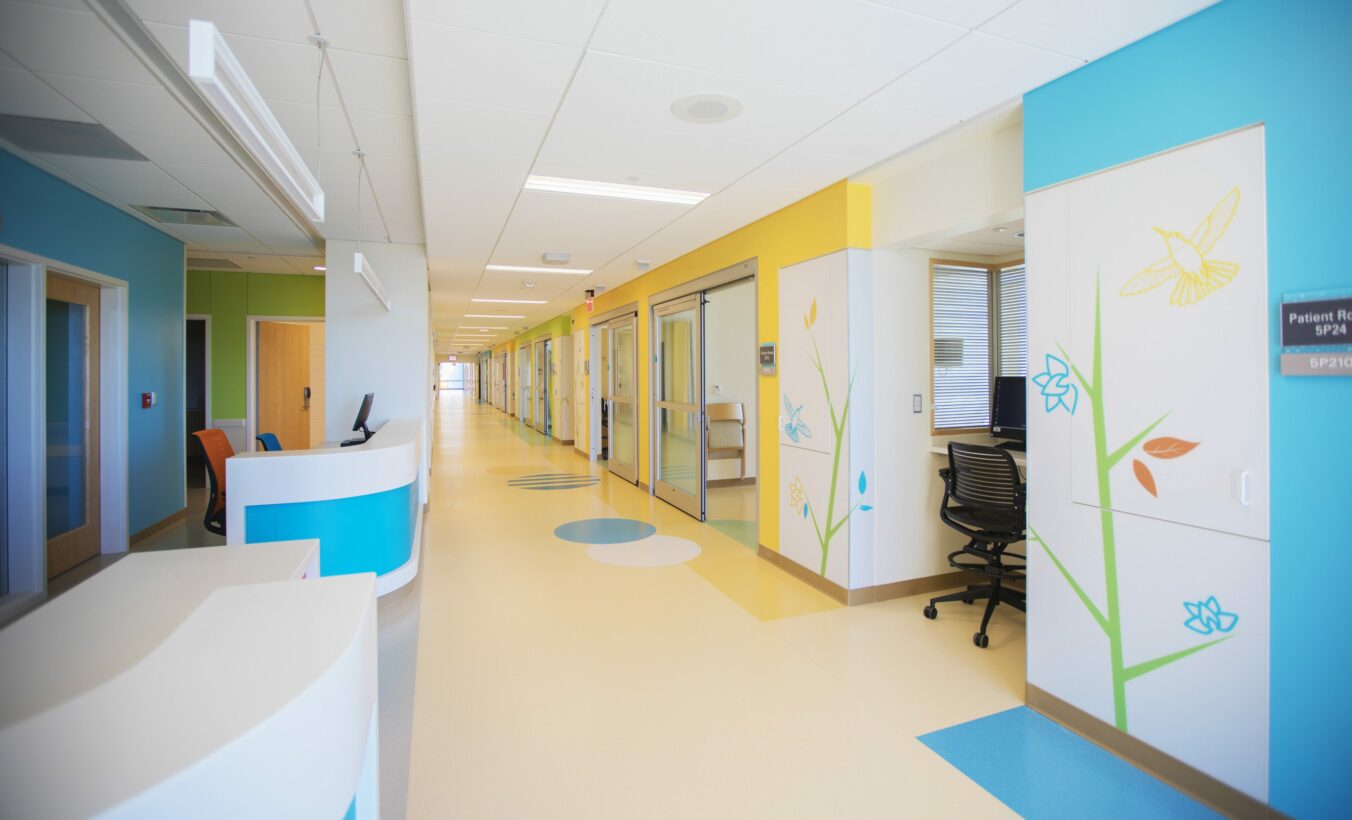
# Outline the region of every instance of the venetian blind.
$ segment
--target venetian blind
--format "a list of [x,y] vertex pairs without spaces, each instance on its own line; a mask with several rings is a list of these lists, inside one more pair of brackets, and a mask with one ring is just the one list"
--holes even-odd
[[998,317],[997,352],[998,376],[1027,376],[1027,340],[1026,279],[1025,266],[1021,263],[1014,266],[1002,268],[997,272],[998,280],[997,295]]
[[933,371],[933,408],[935,429],[980,428],[989,426],[990,350],[990,273],[987,268],[935,264],[933,268],[932,297]]

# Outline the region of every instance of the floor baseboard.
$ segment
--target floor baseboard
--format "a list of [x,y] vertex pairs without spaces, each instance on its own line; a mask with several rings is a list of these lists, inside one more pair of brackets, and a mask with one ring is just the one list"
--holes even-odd
[[129,539],[129,548],[133,548],[140,543],[162,530],[185,518],[189,509],[185,506],[184,508],[160,521],[132,535]]
[[782,555],[782,554],[763,545],[758,545],[757,555],[790,575],[800,580],[842,604],[849,605],[849,598],[848,591],[843,587]]

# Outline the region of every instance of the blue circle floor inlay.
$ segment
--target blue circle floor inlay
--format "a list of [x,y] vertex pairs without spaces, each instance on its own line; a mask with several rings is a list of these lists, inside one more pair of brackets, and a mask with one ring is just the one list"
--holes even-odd
[[555,529],[555,535],[562,539],[578,543],[593,544],[610,544],[636,541],[653,535],[656,531],[655,526],[642,521],[619,518],[597,518],[574,521],[564,524]]

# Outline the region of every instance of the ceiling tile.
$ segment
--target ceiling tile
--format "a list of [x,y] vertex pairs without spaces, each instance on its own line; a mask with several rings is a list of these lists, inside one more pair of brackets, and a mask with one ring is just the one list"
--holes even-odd
[[225,168],[175,163],[162,163],[164,170],[184,185],[207,198],[214,194],[225,194],[248,195],[258,191],[258,187],[250,177],[237,167],[233,168]]
[[147,83],[154,81],[150,74],[93,12],[24,3],[0,2],[0,18],[5,22],[0,28],[0,48],[29,69],[38,73],[57,73],[131,82]]
[[[607,8],[590,43],[592,49],[856,99],[863,98],[963,34],[965,29],[871,3],[840,0],[826,4],[816,0],[685,0],[676,4],[667,0],[615,0]],[[773,25],[775,35],[767,37],[767,26]]]
[[237,169],[237,164],[214,140],[200,132],[195,134],[167,132],[134,128],[114,128],[115,134],[153,162],[160,163],[193,164],[226,169]]
[[201,128],[162,87],[63,75],[45,74],[43,78],[65,96],[99,122],[110,129],[133,128],[173,133],[202,134]]
[[596,268],[690,210],[685,206],[533,191],[524,191],[520,197],[491,260],[497,264],[536,265],[544,252],[565,252],[572,254],[572,267]]
[[904,110],[865,101],[796,144],[796,148],[822,153],[841,154],[856,158],[863,167],[896,154],[956,124],[954,119]]
[[334,50],[353,51],[402,59],[406,59],[405,3],[401,0],[312,0],[321,33],[330,40],[330,48]]
[[29,71],[16,67],[0,67],[0,113],[88,123],[94,120]]
[[458,0],[449,4],[443,0],[410,0],[408,6],[411,19],[565,45],[584,46],[602,8],[606,5],[605,0],[552,0],[542,3],[537,0]]
[[968,27],[975,27],[988,20],[998,13],[1014,4],[1018,0],[870,0],[882,5]]
[[953,119],[966,119],[1021,95],[1080,66],[1080,61],[1041,49],[978,33],[973,33],[888,86],[872,98],[872,102]]
[[305,44],[313,29],[303,3],[272,0],[231,0],[227,3],[216,0],[127,0],[133,11],[145,22],[186,28],[190,20],[198,19],[212,21],[223,34],[235,34]]
[[1096,0],[1092,4],[1076,0],[1023,0],[982,27],[981,31],[1086,60],[1096,59],[1214,4],[1217,0]]
[[416,21],[412,30],[413,57],[418,99],[443,100],[550,114],[556,109],[580,56],[581,49]]

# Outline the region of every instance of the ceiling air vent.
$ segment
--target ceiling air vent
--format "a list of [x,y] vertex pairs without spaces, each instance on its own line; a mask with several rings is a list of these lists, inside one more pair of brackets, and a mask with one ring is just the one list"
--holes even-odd
[[146,161],[146,158],[108,129],[99,124],[6,114],[0,114],[0,138],[21,149],[35,153],[64,155],[108,159]]
[[221,227],[238,227],[234,223],[218,211],[174,208],[151,206],[134,206],[138,211],[162,223],[172,225]]
[[189,257],[187,260],[187,268],[191,270],[204,269],[229,270],[241,270],[240,266],[233,262],[227,259],[217,258],[197,258]]

